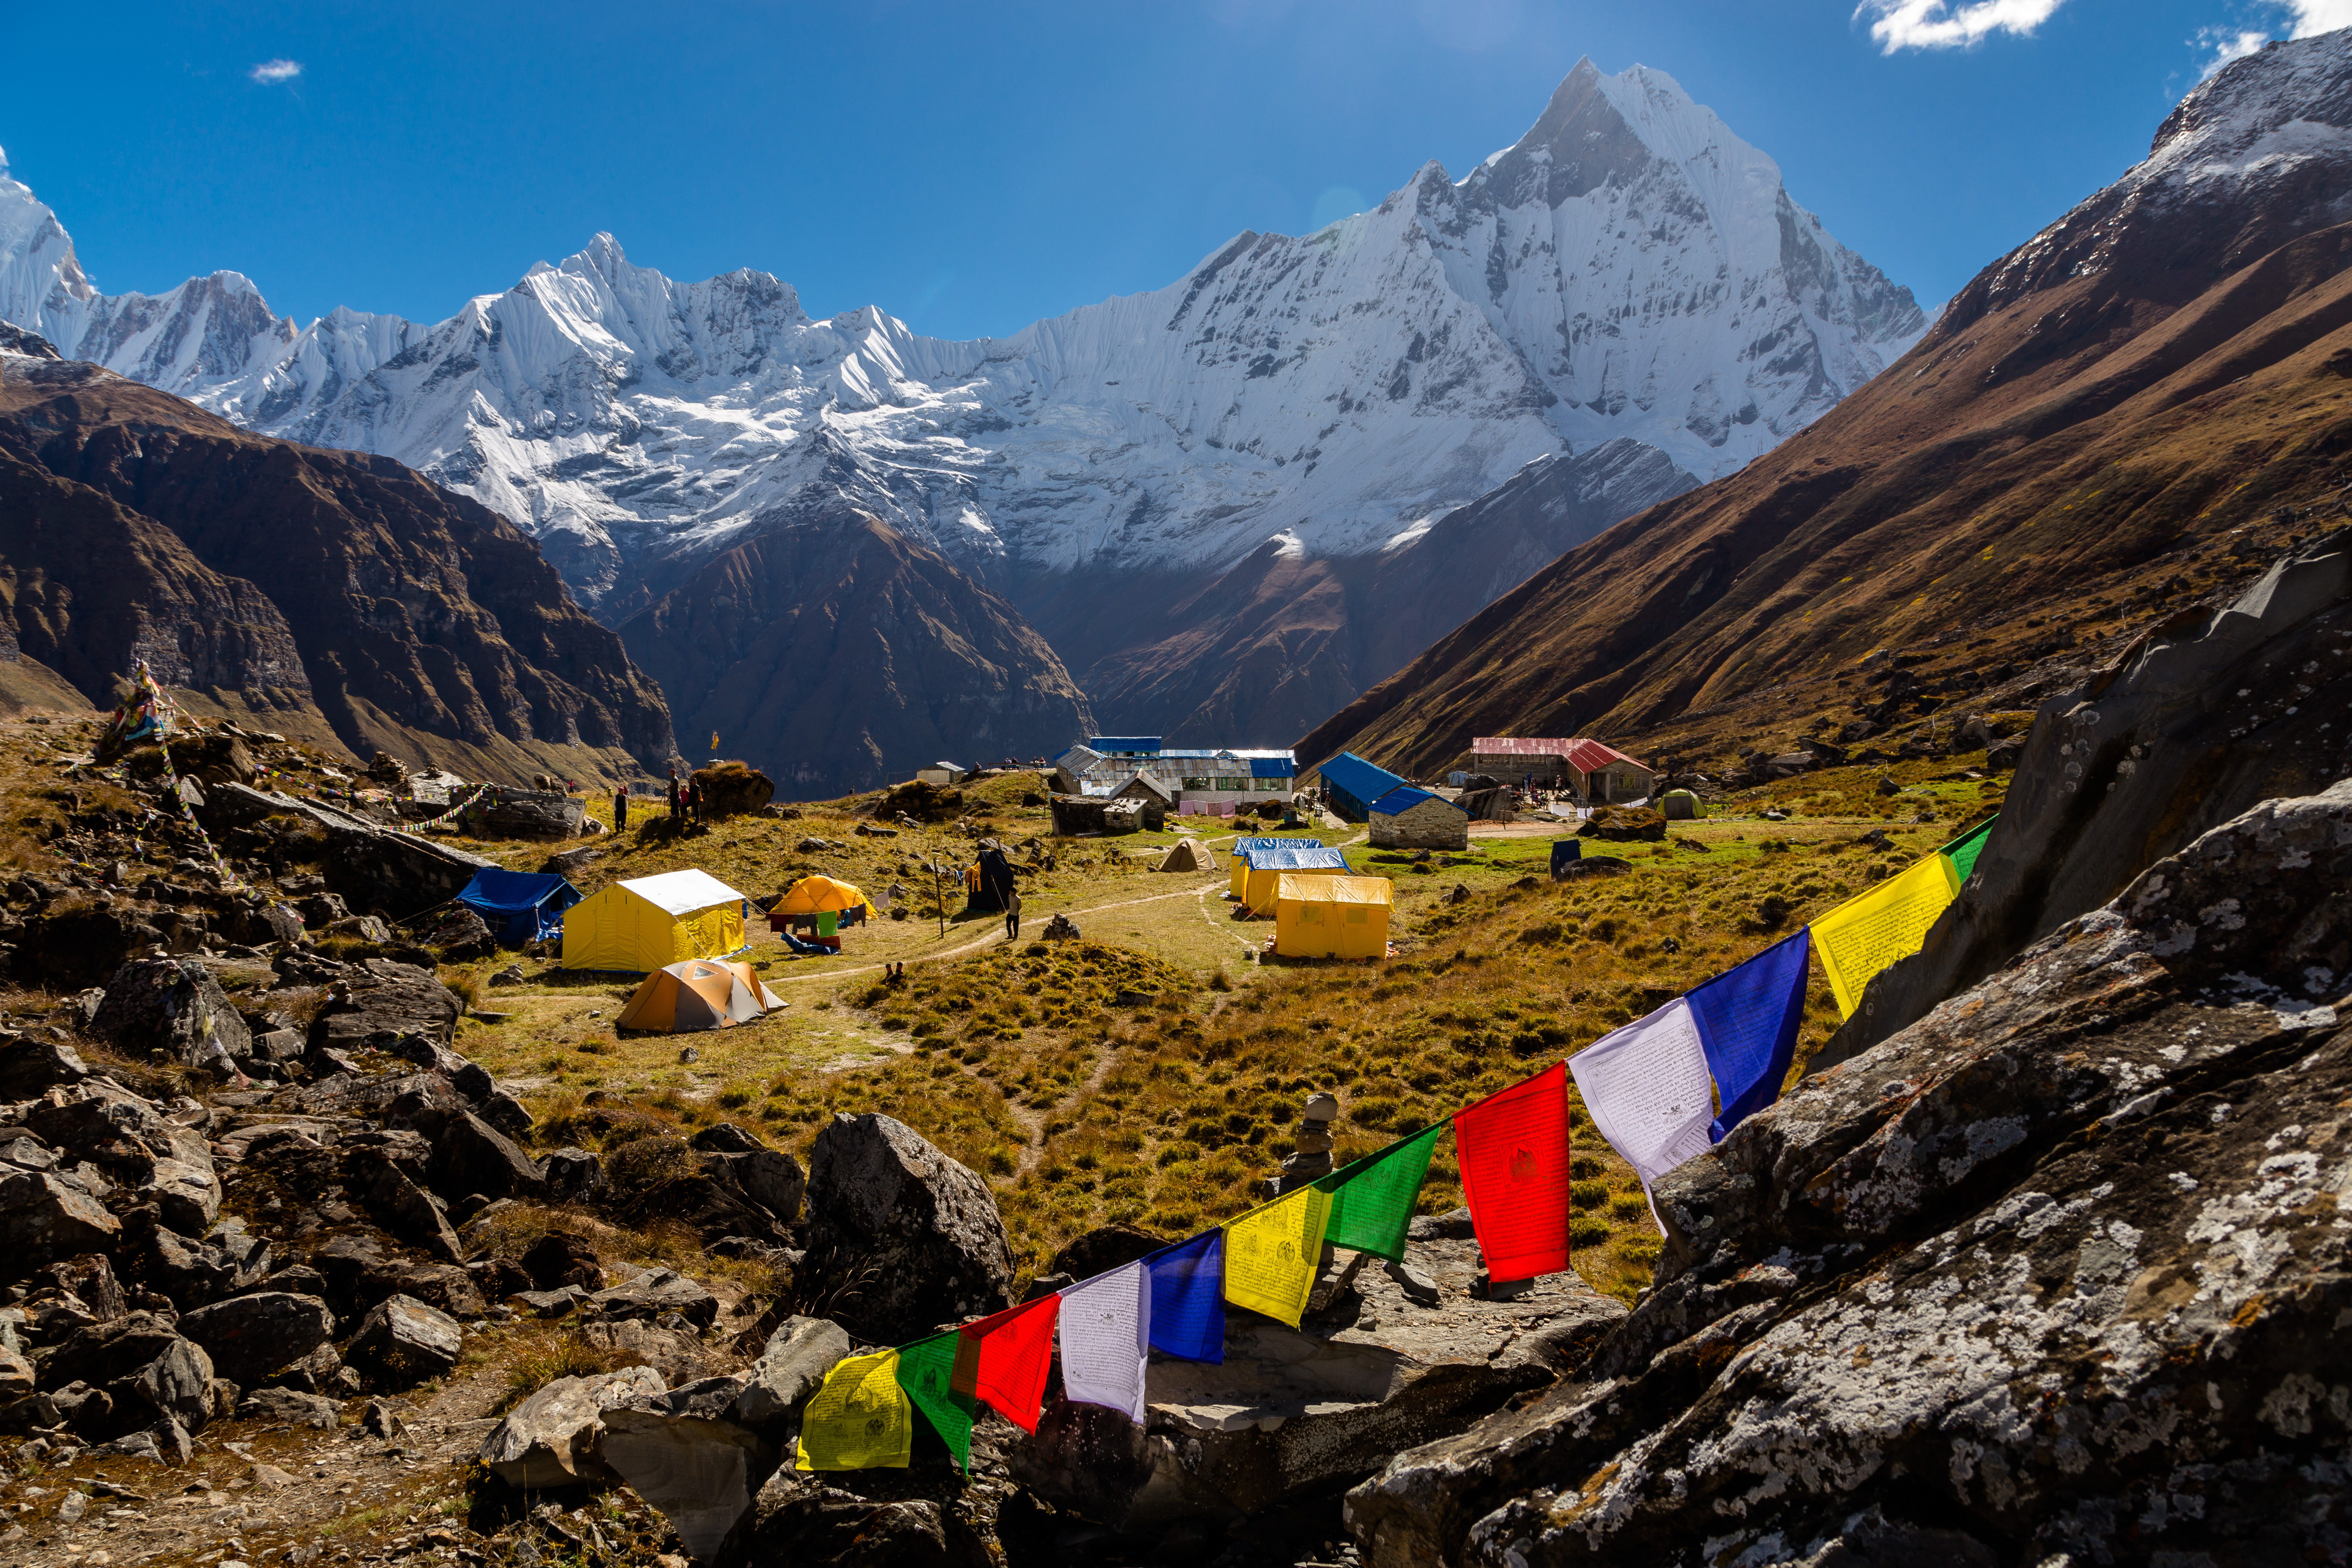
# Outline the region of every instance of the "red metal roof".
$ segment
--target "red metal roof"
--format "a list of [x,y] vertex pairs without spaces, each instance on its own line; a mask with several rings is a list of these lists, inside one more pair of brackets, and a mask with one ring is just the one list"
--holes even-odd
[[1580,772],[1591,773],[1617,761],[1646,769],[1647,764],[1601,742],[1584,738],[1485,737],[1474,739],[1471,748],[1473,755],[1561,756]]

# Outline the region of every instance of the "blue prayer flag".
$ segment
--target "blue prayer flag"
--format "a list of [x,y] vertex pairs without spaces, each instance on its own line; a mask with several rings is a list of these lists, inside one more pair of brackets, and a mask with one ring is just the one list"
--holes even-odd
[[1721,1109],[1711,1127],[1711,1138],[1719,1142],[1741,1120],[1776,1100],[1791,1063],[1804,1002],[1810,949],[1809,931],[1801,931],[1744,963],[1689,992],[1686,998],[1711,1072],[1716,1080]]
[[1165,1249],[1143,1260],[1151,1282],[1150,1343],[1152,1349],[1184,1359],[1222,1363],[1224,1329],[1223,1230],[1218,1228]]

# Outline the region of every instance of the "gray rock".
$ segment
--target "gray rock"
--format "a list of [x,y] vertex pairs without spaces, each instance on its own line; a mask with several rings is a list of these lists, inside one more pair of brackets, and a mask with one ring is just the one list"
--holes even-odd
[[339,895],[382,908],[393,919],[403,919],[452,900],[478,870],[494,862],[417,837],[394,831],[320,802],[226,783],[212,785],[199,816],[208,829],[251,825],[271,816],[292,816],[315,826],[327,835],[326,880]]
[[481,1118],[466,1110],[437,1119],[437,1128],[418,1124],[433,1141],[434,1150],[426,1178],[436,1192],[451,1200],[476,1194],[490,1198],[540,1196],[546,1187],[538,1166],[520,1147]]
[[698,1328],[708,1328],[716,1319],[719,1304],[717,1298],[701,1285],[670,1269],[653,1268],[628,1282],[596,1292],[589,1298],[588,1306],[609,1319],[651,1320],[674,1312]]
[[606,1192],[606,1180],[600,1158],[592,1152],[568,1146],[551,1152],[543,1161],[543,1178],[550,1202],[588,1205],[596,1201]]
[[892,1117],[837,1114],[814,1142],[808,1187],[808,1257],[796,1285],[803,1302],[827,1301],[830,1314],[863,1342],[902,1343],[943,1322],[960,1321],[1010,1306],[1013,1260],[1002,1220],[983,1181]]
[[[1346,1504],[1366,1563],[1643,1563],[1708,1561],[2292,1562],[2331,1552],[2347,1425],[2333,1393],[2352,1255],[2341,1173],[2352,1167],[2352,1037],[2336,1006],[2352,948],[2352,781],[2317,795],[2265,803],[2149,867],[2110,902],[2059,927],[2006,966],[1874,1047],[1804,1082],[1654,1188],[1672,1243],[1647,1297],[1576,1375],[1529,1406],[1394,1458]],[[2315,1002],[2305,972],[2325,966],[2335,1001]]]
[[40,1381],[55,1388],[78,1384],[104,1392],[111,1406],[100,1430],[84,1435],[111,1437],[171,1415],[191,1430],[200,1429],[210,1416],[214,1368],[204,1349],[178,1334],[166,1319],[138,1310],[124,1317],[79,1329],[41,1359]]
[[36,1098],[52,1087],[77,1083],[90,1074],[87,1064],[68,1043],[29,1036],[13,1035],[0,1037],[0,1101],[18,1101]]
[[143,1233],[128,1250],[127,1272],[186,1310],[241,1291],[259,1282],[268,1271],[269,1243],[243,1232],[220,1231],[197,1242],[166,1226],[156,1226]]
[[559,1378],[537,1391],[511,1412],[484,1438],[478,1455],[481,1463],[516,1488],[535,1490],[614,1478],[614,1472],[597,1458],[597,1446],[604,1434],[606,1409],[631,1399],[659,1394],[666,1386],[660,1374],[650,1367],[639,1366],[599,1374]]
[[377,1150],[361,1149],[347,1157],[343,1165],[352,1193],[388,1233],[449,1263],[457,1263],[464,1254],[444,1212],[396,1161]]
[[710,1354],[694,1335],[632,1318],[617,1321],[591,1321],[579,1330],[583,1340],[625,1363],[653,1366],[672,1385],[684,1384],[706,1377],[712,1370]]
[[697,1563],[710,1563],[751,1501],[751,1484],[765,1472],[771,1451],[758,1436],[726,1418],[743,1384],[739,1378],[715,1378],[662,1394],[632,1400],[606,1411],[599,1457],[640,1496],[667,1518]]
[[974,1489],[964,1489],[951,1471],[882,1470],[803,1474],[788,1466],[778,1470],[760,1488],[748,1516],[726,1548],[728,1563],[791,1564],[793,1568],[988,1568],[992,1562]]
[[509,1299],[520,1303],[536,1316],[543,1318],[562,1316],[576,1310],[587,1299],[589,1293],[575,1284],[547,1290],[535,1289],[519,1292]]
[[301,1361],[332,1339],[336,1320],[325,1302],[316,1297],[265,1291],[228,1299],[181,1314],[177,1326],[182,1334],[205,1349],[218,1374],[249,1386],[288,1364]]
[[520,1259],[521,1268],[531,1276],[534,1284],[546,1290],[570,1286],[580,1287],[583,1294],[604,1288],[604,1279],[600,1258],[592,1245],[583,1237],[559,1230],[547,1232],[527,1249]]
[[386,959],[371,958],[349,970],[346,999],[331,1004],[313,1026],[310,1041],[313,1047],[349,1050],[381,1041],[387,1045],[404,1036],[415,1035],[446,1048],[462,1010],[462,1002],[428,970]]
[[1332,1310],[1296,1330],[1244,1311],[1228,1313],[1223,1364],[1160,1360],[1148,1370],[1149,1427],[1101,1407],[1053,1401],[1034,1434],[1013,1447],[1012,1475],[1044,1500],[1119,1529],[1146,1528],[1178,1519],[1231,1520],[1294,1503],[1368,1474],[1382,1456],[1471,1426],[1518,1394],[1546,1385],[1576,1367],[1626,1311],[1571,1273],[1542,1277],[1524,1298],[1507,1302],[1480,1300],[1473,1291],[1481,1269],[1475,1243],[1465,1239],[1408,1242],[1408,1264],[1435,1288],[1436,1304],[1425,1305],[1360,1254],[1339,1253],[1318,1292],[1334,1299]]
[[89,1192],[61,1176],[45,1172],[16,1172],[0,1179],[0,1245],[19,1268],[31,1268],[81,1253],[111,1248],[121,1231],[120,1222]]
[[390,1387],[406,1386],[443,1375],[456,1366],[462,1352],[463,1331],[456,1320],[414,1298],[395,1294],[380,1302],[367,1314],[345,1352],[346,1361]]
[[90,1027],[94,1034],[131,1057],[142,1059],[152,1051],[163,1050],[184,1066],[226,1079],[238,1077],[251,1052],[251,1032],[207,967],[194,960],[137,959],[124,964],[106,985],[105,997]]
[[765,1432],[778,1431],[821,1383],[832,1367],[851,1352],[849,1334],[838,1324],[824,1319],[791,1317],[773,1331],[757,1361],[745,1375],[744,1384],[730,1413],[730,1419],[742,1426]]
[[206,1142],[199,1131],[166,1119],[149,1102],[103,1078],[69,1088],[53,1088],[27,1110],[24,1125],[51,1145],[104,1167],[110,1177],[135,1190],[133,1202],[156,1204],[169,1227],[187,1236],[202,1236],[218,1216],[223,1194]]
[[312,1393],[276,1386],[258,1389],[244,1396],[238,1407],[239,1417],[331,1432],[339,1426],[341,1406],[335,1399]]

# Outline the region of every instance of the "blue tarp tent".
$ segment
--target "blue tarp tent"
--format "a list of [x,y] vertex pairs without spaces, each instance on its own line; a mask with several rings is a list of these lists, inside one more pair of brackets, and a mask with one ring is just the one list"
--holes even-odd
[[503,945],[518,946],[562,932],[563,912],[582,901],[583,895],[561,876],[515,872],[493,868],[479,870],[458,896],[458,900],[477,911]]

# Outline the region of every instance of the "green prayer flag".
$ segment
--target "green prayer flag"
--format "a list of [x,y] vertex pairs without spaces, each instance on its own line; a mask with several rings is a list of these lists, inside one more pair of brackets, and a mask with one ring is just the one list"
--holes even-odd
[[1449,1123],[1440,1122],[1354,1162],[1319,1179],[1314,1185],[1333,1194],[1324,1237],[1328,1244],[1401,1260],[1414,1205],[1427,1173],[1437,1140]]
[[968,1472],[972,1426],[977,1405],[971,1392],[958,1392],[952,1387],[961,1338],[959,1331],[950,1331],[912,1343],[899,1351],[898,1380],[910,1401],[926,1417],[950,1451],[959,1468]]
[[1998,814],[1994,815],[1944,847],[1938,851],[1952,862],[1958,882],[1965,883],[1972,870]]

